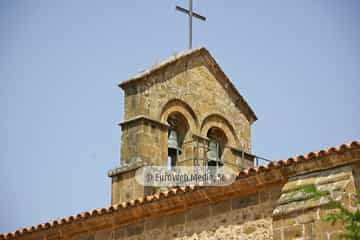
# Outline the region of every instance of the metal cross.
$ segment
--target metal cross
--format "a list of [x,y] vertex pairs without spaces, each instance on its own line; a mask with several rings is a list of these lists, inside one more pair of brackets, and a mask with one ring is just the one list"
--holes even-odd
[[176,10],[177,10],[186,14],[189,16],[189,49],[193,48],[192,47],[192,18],[193,16],[201,20],[206,21],[206,17],[203,16],[194,12],[193,13],[192,6],[192,0],[189,0],[189,10],[186,9],[178,6],[176,6]]

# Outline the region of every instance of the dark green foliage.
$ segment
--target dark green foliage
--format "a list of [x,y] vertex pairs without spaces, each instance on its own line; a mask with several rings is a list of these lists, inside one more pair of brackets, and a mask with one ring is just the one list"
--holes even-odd
[[298,188],[296,191],[301,191],[307,194],[312,195],[313,198],[319,198],[325,196],[330,200],[329,204],[325,207],[328,209],[336,209],[336,211],[329,213],[322,218],[322,220],[328,222],[332,225],[339,221],[343,226],[345,230],[343,234],[340,234],[340,238],[350,240],[360,240],[360,187],[352,200],[356,207],[358,208],[354,211],[350,211],[340,202],[336,201],[330,197],[329,192],[323,191],[319,191],[315,185],[311,184],[312,185],[306,185]]
[[311,194],[315,197],[327,196],[330,201],[326,208],[331,209],[336,209],[336,211],[329,213],[322,218],[323,221],[330,222],[332,225],[339,221],[343,226],[345,231],[339,236],[343,239],[354,240],[360,240],[360,189],[358,189],[356,194],[353,199],[354,203],[357,207],[356,211],[351,211],[346,208],[341,202],[336,201],[329,196],[327,192],[323,192],[318,190],[315,185],[308,185],[300,188],[299,190],[309,194]]
[[357,193],[353,199],[354,203],[357,207],[356,211],[350,211],[346,208],[339,202],[337,202],[331,199],[330,204],[326,207],[336,209],[338,210],[336,212],[332,212],[328,214],[323,217],[323,220],[332,223],[330,224],[334,224],[337,222],[342,222],[340,223],[344,226],[345,232],[339,236],[344,239],[355,240],[360,240],[360,188],[359,190],[358,188]]
[[297,193],[298,192],[302,192],[308,195],[309,195],[310,198],[314,198],[317,199],[321,197],[329,195],[329,192],[325,191],[319,191],[314,184],[307,184],[309,185],[304,185],[293,190],[293,194]]
[[313,198],[319,198],[323,196],[327,196],[329,193],[325,191],[319,191],[314,184],[308,184],[310,185],[305,185],[299,188],[299,189],[297,190],[302,191],[307,194],[311,194]]

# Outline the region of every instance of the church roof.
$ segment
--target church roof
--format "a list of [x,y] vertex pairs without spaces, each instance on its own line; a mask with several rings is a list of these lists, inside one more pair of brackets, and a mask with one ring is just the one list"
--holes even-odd
[[235,103],[238,108],[242,111],[251,123],[255,122],[257,120],[257,116],[250,106],[231,81],[226,75],[219,65],[206,48],[202,47],[183,51],[173,55],[157,64],[156,64],[149,68],[145,70],[140,72],[126,80],[118,82],[118,86],[124,89],[124,87],[132,83],[134,83],[151,75],[161,70],[170,65],[193,57],[199,55],[203,55],[207,57],[211,62],[210,66],[215,69],[216,72],[221,74],[223,79],[225,80],[224,88],[228,92],[230,91],[236,95]]
[[[331,147],[323,150],[310,152],[306,154],[293,157],[284,160],[274,161],[266,165],[257,167],[250,167],[239,172],[237,178],[236,182],[241,185],[241,189],[245,191],[247,186],[252,189],[259,184],[261,178],[264,182],[269,181],[277,176],[281,178],[281,175],[288,175],[305,171],[311,169],[316,170],[325,166],[332,167],[341,165],[359,160],[355,156],[355,151],[359,153],[360,147],[360,139],[349,143],[340,145],[335,147]],[[167,191],[122,203],[103,208],[92,210],[68,217],[21,229],[13,232],[0,234],[0,239],[4,240],[17,238],[25,235],[73,223],[79,222],[83,225],[86,224],[86,221],[96,217],[109,215],[115,213],[122,213],[122,211],[141,208],[134,216],[139,217],[141,213],[148,214],[152,211],[151,207],[147,212],[144,209],[147,203],[153,203],[160,202],[169,198],[178,196],[182,196],[200,191],[207,191],[208,195],[206,199],[211,199],[212,194],[224,195],[222,189],[211,192],[212,187],[189,186],[185,187],[178,187],[172,188]],[[345,154],[345,157],[334,158],[329,156],[336,154]],[[185,199],[190,202],[191,197]],[[207,193],[203,192],[200,195],[202,196]],[[231,185],[228,189],[232,189]]]

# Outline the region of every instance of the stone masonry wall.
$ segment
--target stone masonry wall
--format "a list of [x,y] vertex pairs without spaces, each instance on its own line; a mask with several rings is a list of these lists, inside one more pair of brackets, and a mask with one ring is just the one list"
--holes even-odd
[[150,162],[155,165],[163,165],[166,163],[167,155],[167,128],[161,125],[154,123],[145,119],[140,119],[127,124],[122,127],[122,135],[121,139],[122,145],[121,150],[122,164],[132,163],[139,160],[139,159],[146,162]]
[[[357,210],[360,206],[354,204],[355,190],[359,183],[360,172],[359,155],[359,148],[350,149],[337,148],[337,152],[315,158],[308,158],[296,164],[294,163],[284,166],[285,161],[277,161],[271,170],[254,173],[241,174],[233,184],[220,187],[194,187],[175,189],[128,202],[86,212],[31,227],[18,230],[13,233],[2,235],[2,239],[41,240],[88,240],[185,239],[271,239],[277,240],[300,239],[328,240],[339,239],[339,235],[344,229],[339,223],[334,225],[323,221],[322,217],[335,210],[330,208],[328,204],[330,198],[340,202],[351,211]],[[322,194],[314,194],[312,188],[317,188]],[[129,168],[126,174],[132,175]]]
[[234,131],[230,137],[232,147],[240,147],[243,145],[246,150],[250,151],[250,124],[244,114],[237,108],[224,87],[215,76],[204,57],[200,55],[174,65],[172,65],[135,84],[129,84],[125,89],[125,121],[140,115],[144,115],[156,120],[162,121],[161,116],[167,103],[172,100],[177,99],[183,102],[189,106],[195,114],[195,119],[189,120],[195,122],[194,126],[189,126],[196,129],[190,129],[191,132],[202,135],[206,138],[206,133],[201,132],[201,128],[206,126],[206,120],[216,120],[208,118],[211,114],[216,114],[227,120],[226,122],[230,124]]
[[[354,210],[356,206],[352,205],[351,200],[355,192],[355,184],[358,180],[359,165],[348,165],[304,174],[296,176],[291,176],[286,184],[280,183],[264,188],[259,191],[245,195],[239,195],[219,202],[196,206],[190,206],[185,211],[151,218],[147,220],[118,228],[90,234],[73,240],[102,240],[169,239],[181,239],[185,240],[192,239],[272,239],[276,240],[303,239],[320,239],[328,240],[337,239],[343,229],[340,224],[332,225],[321,218],[334,210],[326,207],[330,197],[337,201],[341,201],[349,210]],[[309,192],[303,190],[313,186],[327,195],[316,197]]]
[[198,206],[177,214],[159,217],[120,228],[98,232],[75,239],[78,240],[134,240],[147,239],[151,240],[158,239],[170,240],[171,239],[229,239],[254,240],[272,239],[272,212],[280,195],[281,186],[277,186],[260,192],[234,198],[204,206]]
[[[300,239],[325,239],[323,240],[339,239],[339,235],[343,229],[340,223],[333,225],[322,220],[322,218],[336,209],[329,209],[325,206],[332,200],[341,201],[345,207],[353,211],[356,207],[352,205],[351,199],[355,191],[354,171],[357,167],[347,166],[344,167],[336,168],[327,170],[294,177],[283,187],[281,196],[274,211],[273,226],[274,236],[274,240]],[[311,189],[315,187],[322,192],[321,196],[317,196],[313,194]]]

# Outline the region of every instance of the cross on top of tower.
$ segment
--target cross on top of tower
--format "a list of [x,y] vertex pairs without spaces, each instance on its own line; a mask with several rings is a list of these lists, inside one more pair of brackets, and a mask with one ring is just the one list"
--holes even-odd
[[201,20],[206,21],[206,17],[203,16],[194,12],[193,13],[192,4],[192,0],[189,0],[189,10],[186,9],[179,6],[176,6],[176,10],[177,10],[186,14],[189,16],[189,49],[193,48],[192,47],[192,17],[195,17]]

